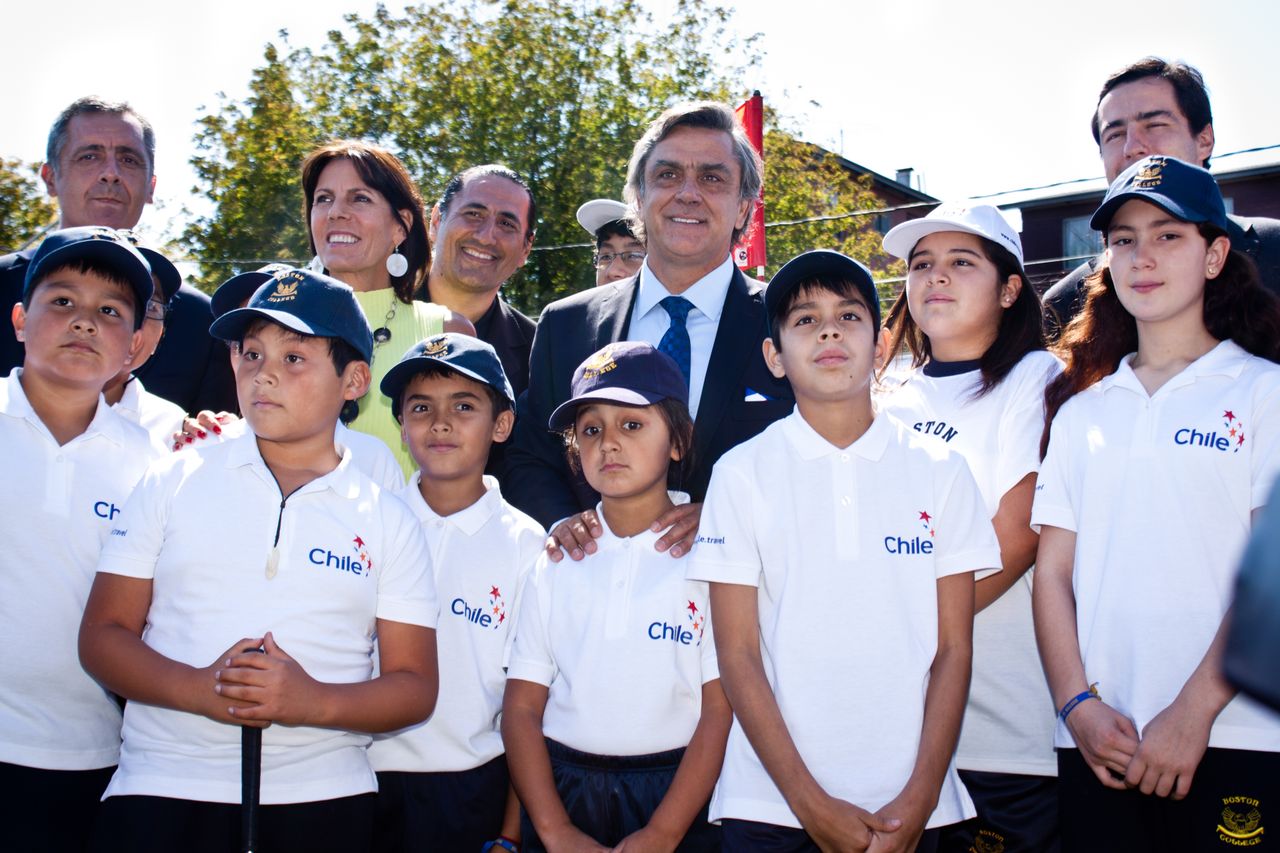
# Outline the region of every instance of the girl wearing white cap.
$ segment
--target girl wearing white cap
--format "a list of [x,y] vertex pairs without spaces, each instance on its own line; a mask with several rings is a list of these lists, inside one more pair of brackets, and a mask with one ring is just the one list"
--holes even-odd
[[1041,528],[1035,601],[1036,626],[1044,665],[1058,710],[1057,732],[1064,851],[1164,851],[1267,849],[1264,830],[1275,822],[1280,795],[1280,716],[1235,693],[1220,671],[1237,565],[1252,523],[1265,503],[1280,463],[1280,341],[1280,308],[1260,284],[1254,263],[1230,245],[1225,207],[1212,175],[1200,167],[1159,155],[1136,162],[1118,177],[1090,223],[1106,237],[1105,265],[1087,281],[1085,307],[1062,334],[1065,371],[1050,385],[1045,399],[1052,422],[1031,520]]
[[[1036,652],[1031,603],[1031,570],[1038,538],[1029,526],[1044,420],[1044,385],[1061,370],[1059,362],[1045,351],[1040,300],[1026,278],[1019,236],[996,208],[986,205],[943,204],[926,217],[895,226],[883,239],[886,250],[908,262],[907,284],[885,322],[890,341],[877,405],[919,432],[936,437],[967,459],[998,535],[1003,570],[977,581],[972,683],[955,762],[978,810],[978,817],[946,832],[939,850],[999,849],[1049,851],[1057,839],[1056,761],[1052,748],[1053,708]],[[906,349],[912,358],[906,375],[884,376],[894,356]]]

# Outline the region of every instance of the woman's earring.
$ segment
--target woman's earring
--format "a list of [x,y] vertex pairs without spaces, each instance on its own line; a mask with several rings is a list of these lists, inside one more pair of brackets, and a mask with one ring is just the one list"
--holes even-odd
[[397,278],[403,276],[408,270],[408,262],[406,258],[399,250],[398,245],[393,252],[386,260],[386,269],[391,276]]

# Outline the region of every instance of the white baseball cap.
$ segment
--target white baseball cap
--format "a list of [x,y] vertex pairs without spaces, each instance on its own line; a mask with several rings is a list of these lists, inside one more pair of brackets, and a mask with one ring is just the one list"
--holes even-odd
[[1023,264],[1023,251],[1018,233],[996,207],[986,204],[971,204],[964,202],[951,202],[940,205],[923,218],[910,220],[894,227],[883,237],[883,246],[891,255],[906,260],[919,240],[933,233],[956,231],[973,234],[991,241],[1011,252],[1019,264]]
[[601,227],[611,222],[625,219],[628,213],[628,207],[623,202],[604,198],[587,201],[578,208],[576,215],[577,220],[581,226],[594,236]]

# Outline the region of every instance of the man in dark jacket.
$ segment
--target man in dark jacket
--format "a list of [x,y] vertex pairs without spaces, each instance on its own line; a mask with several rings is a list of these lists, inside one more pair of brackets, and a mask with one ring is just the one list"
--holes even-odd
[[673,106],[654,122],[636,145],[629,166],[625,195],[633,215],[636,237],[647,244],[648,256],[636,275],[555,301],[542,312],[531,356],[529,389],[519,408],[516,429],[503,480],[504,496],[546,526],[573,516],[556,535],[574,557],[593,550],[592,531],[600,531],[592,512],[598,497],[581,476],[569,471],[562,440],[546,428],[550,413],[569,397],[572,372],[586,357],[608,343],[621,340],[644,340],[673,356],[688,379],[690,410],[695,422],[692,464],[679,488],[690,493],[694,504],[678,506],[658,521],[667,531],[657,545],[677,556],[689,550],[713,464],[725,451],[753,436],[794,407],[789,385],[769,373],[760,348],[768,330],[762,288],[735,268],[730,250],[746,229],[761,186],[761,162],[728,106],[710,101]]
[[[131,230],[138,224],[144,205],[152,201],[156,178],[154,172],[155,139],[152,126],[126,103],[113,103],[86,96],[64,109],[52,126],[41,174],[50,196],[57,199],[60,215],[58,229],[94,225]],[[209,296],[183,284],[168,304],[165,335],[153,357],[136,374],[151,392],[170,400],[190,414],[203,410],[236,410],[235,389],[225,348],[207,333],[212,319]],[[12,331],[12,305],[20,300],[26,266],[38,246],[0,258],[0,377],[22,363],[24,350]]]
[[[1210,102],[1200,71],[1186,64],[1148,57],[1113,73],[1102,87],[1091,125],[1108,182],[1112,182],[1129,165],[1149,155],[1161,154],[1208,167],[1215,143]],[[1248,254],[1258,266],[1264,286],[1280,295],[1280,220],[1258,217],[1229,216],[1231,246]],[[1099,258],[1090,259],[1054,285],[1045,295],[1046,315],[1054,336],[1083,306],[1085,280],[1098,266]]]

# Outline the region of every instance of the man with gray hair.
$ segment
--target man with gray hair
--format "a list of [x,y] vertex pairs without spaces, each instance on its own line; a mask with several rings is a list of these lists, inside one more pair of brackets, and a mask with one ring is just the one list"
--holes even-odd
[[633,150],[624,193],[638,238],[647,242],[648,256],[636,275],[564,298],[544,308],[533,343],[528,391],[522,402],[502,484],[505,496],[548,528],[566,518],[553,532],[575,560],[594,550],[593,538],[601,529],[593,511],[599,496],[567,466],[562,439],[546,429],[550,413],[570,396],[570,382],[576,366],[604,345],[619,340],[647,341],[674,358],[689,384],[689,409],[695,421],[693,454],[683,482],[671,485],[691,495],[694,505],[677,507],[658,521],[667,531],[656,547],[678,557],[688,552],[713,464],[723,453],[790,412],[794,402],[788,384],[769,373],[760,348],[768,330],[762,288],[734,267],[730,250],[747,228],[762,182],[762,164],[728,106],[713,102],[692,102],[671,107],[650,125]]
[[[41,174],[49,195],[59,201],[59,229],[96,225],[126,230],[136,227],[145,205],[152,201],[155,184],[155,136],[152,126],[127,103],[107,101],[96,97],[82,97],[62,111],[51,127]],[[209,297],[189,285],[182,284],[164,309],[164,334],[154,356],[134,374],[145,382],[148,390],[171,401],[187,412],[236,409],[235,392],[225,349],[207,333],[212,317]],[[14,304],[20,300],[26,265],[39,246],[0,257],[0,377],[23,362],[23,347],[14,334],[11,315]]]

